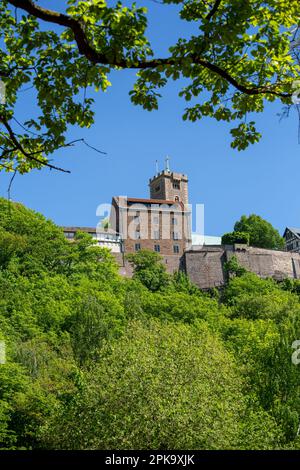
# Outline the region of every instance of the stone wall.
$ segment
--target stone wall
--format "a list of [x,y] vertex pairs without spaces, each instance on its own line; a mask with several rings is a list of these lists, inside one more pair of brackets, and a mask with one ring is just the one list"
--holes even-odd
[[300,271],[299,267],[300,257],[298,253],[294,253],[279,251],[262,249],[250,247],[242,248],[243,247],[238,247],[231,251],[227,250],[227,257],[229,260],[232,255],[236,256],[240,264],[250,271],[255,273],[262,277],[272,277],[276,279],[281,280],[287,277],[290,278],[300,278]]
[[187,251],[184,256],[185,257],[184,266],[186,273],[194,284],[204,289],[223,286],[225,282],[225,274],[223,268],[225,251],[223,247],[210,247],[206,246],[201,249]]
[[[167,272],[171,274],[181,269],[183,269],[182,265],[183,257],[179,255],[163,255],[162,258],[162,262],[165,264]],[[132,277],[133,271],[132,265],[126,260],[123,253],[112,253],[116,260],[119,265],[119,273],[126,277]]]
[[[226,282],[226,273],[224,269],[224,263],[235,255],[239,263],[248,270],[264,278],[269,277],[279,280],[286,278],[300,279],[300,254],[288,252],[262,249],[243,245],[227,246],[204,246],[201,248],[195,248],[185,252],[182,257],[174,255],[167,255],[163,256],[163,261],[168,272],[172,273],[179,270],[184,270],[193,283],[202,289],[209,289],[215,287],[222,287]],[[128,277],[132,277],[132,266],[123,258],[123,254],[114,254],[120,267],[120,274]]]
[[[186,206],[188,203],[188,181],[187,176],[181,173],[177,173],[171,172],[165,170],[160,173],[154,177],[149,180],[150,194],[150,198],[156,199],[160,199],[176,201],[175,200],[176,195],[182,203],[183,202]],[[180,182],[180,189],[176,189],[172,186],[174,181]]]
[[244,245],[237,245],[233,246],[216,246],[214,247],[204,246],[200,249],[196,249],[188,251],[184,254],[184,260],[185,270],[191,281],[201,288],[204,289],[223,286],[226,282],[226,274],[224,270],[224,263],[229,260],[232,256],[236,256],[240,265],[264,278],[271,277],[277,280],[288,278],[300,279],[300,254],[288,252],[263,249],[251,247]]

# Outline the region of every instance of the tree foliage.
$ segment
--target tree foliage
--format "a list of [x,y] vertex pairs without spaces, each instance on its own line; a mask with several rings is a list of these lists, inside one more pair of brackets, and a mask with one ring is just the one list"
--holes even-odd
[[162,257],[158,253],[148,250],[141,250],[135,253],[131,253],[126,255],[127,260],[133,265],[134,278],[139,280],[150,290],[154,291],[162,289],[168,285],[169,281],[169,276],[167,275],[165,266],[162,263]]
[[300,336],[300,310],[299,287],[296,281],[289,280],[279,283],[242,271],[231,277],[222,292],[213,296],[198,289],[181,273],[167,275],[156,253],[140,252],[133,255],[136,272],[133,279],[120,278],[116,264],[110,252],[93,245],[91,238],[80,232],[72,244],[65,240],[61,230],[50,221],[20,205],[0,200],[0,340],[6,344],[6,364],[0,364],[0,449],[258,449],[299,448],[300,397],[299,366],[292,362],[293,344]]
[[284,249],[284,239],[280,235],[277,229],[276,229],[268,222],[259,216],[254,214],[247,216],[243,215],[240,220],[235,223],[234,228],[234,232],[244,232],[249,234],[249,242],[251,246],[270,249]]
[[138,322],[130,323],[124,338],[104,349],[101,359],[89,375],[84,389],[67,411],[61,409],[50,425],[49,442],[55,448],[118,449],[210,449],[244,447],[252,447],[255,440],[260,439],[260,449],[273,444],[277,437],[272,430],[272,420],[265,414],[265,421],[259,423],[260,416],[257,410],[251,416],[247,413],[239,375],[236,370],[235,361],[214,336],[209,331],[206,326],[199,324],[196,329],[182,325],[163,324],[152,320],[149,325]]
[[226,273],[227,273],[229,277],[237,276],[241,276],[247,272],[247,270],[242,266],[240,264],[236,256],[234,254],[229,260],[224,263],[224,269]]
[[222,244],[226,245],[243,244],[249,244],[249,239],[250,237],[248,233],[246,232],[233,231],[235,232],[225,233],[222,237],[222,241],[221,239]]
[[[49,157],[56,149],[73,145],[65,139],[68,126],[90,127],[94,122],[93,99],[86,92],[81,99],[81,92],[90,88],[105,91],[110,84],[109,75],[112,70],[132,69],[136,71],[137,79],[130,94],[132,102],[148,110],[157,109],[162,88],[171,80],[185,79],[179,93],[188,103],[182,118],[196,121],[206,116],[231,123],[232,147],[241,150],[260,139],[251,114],[262,112],[267,101],[279,100],[283,105],[291,106],[293,93],[297,93],[297,81],[299,74],[298,54],[299,50],[298,22],[300,7],[298,0],[247,0],[209,0],[204,2],[196,0],[163,0],[159,8],[170,8],[175,5],[181,21],[197,24],[197,30],[188,37],[180,33],[165,57],[157,57],[148,38],[147,9],[136,5],[126,6],[119,1],[111,6],[104,0],[81,1],[73,0],[62,2],[58,11],[43,6],[32,0],[3,0],[0,7],[1,57],[0,77],[6,86],[6,103],[1,105],[0,119],[2,130],[0,138],[2,167],[9,171],[16,169],[22,173],[45,166],[57,168],[49,162]],[[35,88],[37,113],[29,114],[25,122],[19,122],[14,109],[23,86]]]

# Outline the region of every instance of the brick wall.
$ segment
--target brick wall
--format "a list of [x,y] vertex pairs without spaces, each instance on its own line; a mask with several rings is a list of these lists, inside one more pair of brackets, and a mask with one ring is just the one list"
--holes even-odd
[[[150,211],[140,210],[140,224],[134,224],[134,218],[136,214],[135,210],[131,211],[130,208],[127,213],[127,237],[124,241],[124,249],[125,253],[135,252],[135,245],[139,244],[141,249],[155,250],[154,249],[155,244],[160,246],[160,254],[163,255],[170,256],[174,254],[174,245],[179,246],[179,255],[182,256],[187,246],[188,240],[185,236],[186,230],[185,225],[187,216],[181,211],[175,212],[166,210],[161,212],[158,211],[150,213]],[[135,229],[140,231],[141,238],[138,239],[134,239],[134,231]],[[178,239],[173,239],[172,232],[176,232],[178,236]],[[172,218],[177,219],[177,225],[172,224]],[[154,223],[154,217],[158,217],[158,223]],[[154,238],[157,231],[158,239]]]
[[[172,274],[180,269],[183,258],[179,255],[166,255],[162,257],[162,262],[165,266],[168,273]],[[132,265],[128,262],[123,254],[117,253],[112,253],[116,260],[119,265],[119,273],[123,276],[128,277],[132,277],[133,271]]]

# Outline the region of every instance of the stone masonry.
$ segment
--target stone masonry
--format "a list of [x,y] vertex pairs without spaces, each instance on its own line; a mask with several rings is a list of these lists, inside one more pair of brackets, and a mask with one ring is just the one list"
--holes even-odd
[[240,265],[263,278],[271,277],[277,280],[282,280],[285,278],[300,279],[300,254],[296,253],[263,249],[241,245],[233,246],[204,246],[200,249],[186,251],[184,255],[184,260],[182,264],[186,273],[194,284],[203,289],[223,286],[226,282],[226,275],[223,264],[235,255]]
[[[282,280],[285,278],[300,279],[300,254],[288,252],[249,247],[245,245],[237,245],[233,246],[204,246],[199,249],[192,249],[184,253],[183,256],[163,256],[162,261],[166,266],[168,272],[172,273],[179,270],[183,270],[195,285],[202,289],[207,289],[224,286],[227,280],[224,268],[224,262],[229,261],[232,256],[236,256],[240,265],[263,278],[271,277],[277,280]],[[132,269],[128,262],[123,259],[119,254],[117,259],[120,266],[120,274],[131,277],[132,273]]]

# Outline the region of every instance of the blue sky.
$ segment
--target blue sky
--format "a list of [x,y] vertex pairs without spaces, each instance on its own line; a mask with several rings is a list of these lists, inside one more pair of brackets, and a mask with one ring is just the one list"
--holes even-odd
[[[263,136],[260,142],[242,153],[230,148],[229,125],[207,119],[194,123],[181,120],[186,102],[178,96],[180,82],[172,82],[163,90],[159,110],[150,113],[131,104],[128,94],[134,81],[134,71],[113,72],[110,78],[112,86],[107,93],[89,94],[95,97],[95,125],[90,130],[73,128],[69,133],[70,139],[83,137],[92,145],[106,152],[107,156],[100,155],[81,144],[56,152],[55,162],[72,171],[70,175],[47,170],[35,171],[23,176],[17,174],[12,189],[12,198],[43,214],[60,225],[95,226],[97,222],[96,209],[99,204],[111,201],[112,195],[127,195],[133,197],[148,197],[148,179],[154,175],[156,158],[162,170],[167,153],[171,158],[171,170],[186,173],[189,177],[190,204],[205,203],[205,234],[219,235],[232,230],[233,224],[243,214],[256,213],[267,219],[282,233],[286,226],[300,226],[300,214],[298,190],[300,147],[298,143],[298,120],[294,111],[288,119],[279,120],[280,103],[270,103],[262,114],[256,116],[257,125]],[[142,3],[150,9],[149,35],[158,53],[163,54],[181,32],[187,37],[193,27],[176,19],[176,9],[146,0]],[[23,118],[25,110],[36,110],[31,92],[21,94],[16,118]],[[0,196],[7,196],[8,176],[0,173]],[[57,1],[47,2],[40,2],[54,8]]]

